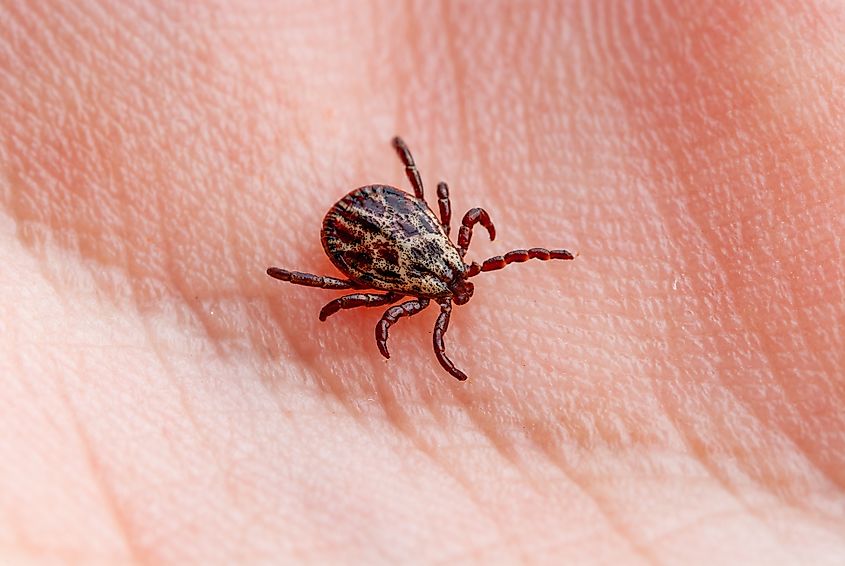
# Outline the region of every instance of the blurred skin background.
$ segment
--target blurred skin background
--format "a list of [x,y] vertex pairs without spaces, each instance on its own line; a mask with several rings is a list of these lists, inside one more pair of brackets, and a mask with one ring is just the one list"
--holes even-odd
[[[845,289],[842,240],[845,229],[845,7],[833,2],[552,1],[512,2],[199,2],[131,1],[5,2],[0,7],[0,560],[4,562],[229,562],[834,564],[845,560]],[[372,334],[381,311],[357,309],[318,323],[319,307],[341,293],[284,285],[263,274],[269,264],[337,276],[319,243],[321,217],[336,200],[358,185],[380,182],[410,190],[388,140],[402,134],[415,156],[430,198],[439,179],[449,181],[455,217],[474,205],[488,209],[500,235],[493,244],[479,230],[467,259],[478,260],[518,247],[564,247],[581,253],[575,262],[529,263],[478,277],[473,301],[455,309],[446,339],[449,355],[471,378],[460,384],[439,368],[430,347],[435,308],[392,327],[390,362],[380,358]]]

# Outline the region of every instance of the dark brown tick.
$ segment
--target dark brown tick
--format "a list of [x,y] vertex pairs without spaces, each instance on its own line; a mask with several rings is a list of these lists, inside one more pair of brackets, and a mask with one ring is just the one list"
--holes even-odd
[[330,289],[380,290],[384,293],[358,293],[346,295],[329,302],[318,314],[321,321],[342,309],[391,305],[406,297],[415,297],[387,309],[375,329],[376,343],[382,355],[389,359],[387,344],[389,328],[401,318],[413,316],[428,307],[432,299],[441,307],[433,332],[433,344],[436,357],[444,369],[460,381],[467,380],[467,375],[457,368],[445,354],[444,337],[448,327],[453,303],[463,305],[471,299],[474,287],[468,279],[484,272],[500,269],[511,263],[525,262],[530,259],[548,260],[552,259],[571,260],[575,257],[568,251],[537,248],[515,250],[477,263],[465,264],[463,260],[470,243],[474,225],[480,223],[494,241],[496,232],[487,212],[481,208],[473,208],[464,215],[456,246],[449,238],[451,211],[448,188],[444,181],[437,185],[439,222],[424,200],[423,184],[408,147],[398,136],[391,142],[405,166],[407,176],[414,190],[414,196],[387,185],[367,185],[351,192],[330,208],[323,221],[321,239],[324,250],[334,265],[349,278],[341,279],[269,267],[266,274],[277,279],[300,285]]

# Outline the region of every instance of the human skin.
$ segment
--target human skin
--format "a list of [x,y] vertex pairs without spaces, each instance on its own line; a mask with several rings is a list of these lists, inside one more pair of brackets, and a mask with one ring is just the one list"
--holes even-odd
[[[4,2],[0,10],[0,263],[0,561],[197,563],[268,562],[686,564],[841,563],[845,558],[845,280],[843,269],[845,138],[845,12],[840,5],[803,2],[454,2]],[[380,357],[372,333],[382,309],[344,311],[320,324],[319,307],[342,293],[291,286],[263,274],[268,265],[338,276],[318,243],[321,217],[347,190],[376,181],[410,190],[388,140],[404,135],[420,167],[430,204],[438,179],[450,182],[455,225],[470,206],[485,206],[499,230],[495,243],[477,229],[467,260],[480,260],[514,248],[540,246],[581,252],[575,262],[529,262],[477,277],[473,301],[455,309],[446,339],[448,354],[471,377],[459,383],[437,365],[430,343],[437,308],[398,322],[390,333],[391,360]]]

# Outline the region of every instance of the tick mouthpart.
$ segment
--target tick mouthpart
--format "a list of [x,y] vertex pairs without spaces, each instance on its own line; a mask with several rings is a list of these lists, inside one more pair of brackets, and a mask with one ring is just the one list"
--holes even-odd
[[474,284],[464,279],[459,279],[451,288],[453,295],[453,302],[457,305],[462,305],[467,303],[471,298],[474,292]]

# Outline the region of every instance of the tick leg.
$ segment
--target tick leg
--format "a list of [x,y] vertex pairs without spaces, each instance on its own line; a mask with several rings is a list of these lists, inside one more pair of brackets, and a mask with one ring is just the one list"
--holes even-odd
[[453,376],[460,381],[466,381],[467,375],[457,368],[451,360],[446,355],[445,350],[445,346],[443,338],[448,328],[452,306],[449,300],[439,302],[441,312],[436,321],[433,334],[433,344],[435,353],[438,360],[442,367]]
[[475,224],[481,223],[483,227],[487,229],[491,240],[495,240],[496,233],[495,228],[489,217],[488,213],[483,208],[472,208],[464,215],[458,238],[458,247],[461,258],[463,258],[469,246],[472,236],[472,230]]
[[365,294],[356,294],[346,295],[332,301],[325,305],[321,310],[319,314],[319,319],[324,322],[328,317],[342,309],[350,309],[364,306],[369,307],[380,306],[393,303],[400,299],[404,295],[397,293],[376,294],[369,293]]
[[448,237],[450,233],[451,213],[451,209],[448,186],[445,182],[440,182],[437,187],[438,205],[440,214],[441,224],[446,235]]
[[405,166],[406,174],[410,183],[413,187],[416,198],[423,200],[424,196],[423,186],[420,175],[417,169],[412,156],[406,144],[399,136],[393,138],[392,143],[400,159]]
[[299,285],[329,289],[352,289],[361,288],[358,284],[350,280],[343,280],[331,277],[313,275],[313,274],[294,271],[290,271],[275,267],[269,267],[265,272],[270,276],[277,279]]
[[413,316],[428,307],[430,300],[425,298],[419,298],[421,299],[411,300],[392,307],[386,311],[377,325],[375,331],[376,342],[380,352],[384,357],[389,359],[390,355],[387,346],[388,334],[389,328],[401,318]]
[[481,264],[474,262],[469,266],[466,276],[472,277],[482,272],[486,272],[501,269],[511,263],[519,263],[527,261],[530,259],[537,259],[545,261],[552,259],[569,260],[574,259],[575,255],[566,250],[548,250],[544,248],[532,248],[528,250],[514,250],[505,254],[504,256],[497,256],[487,259]]

